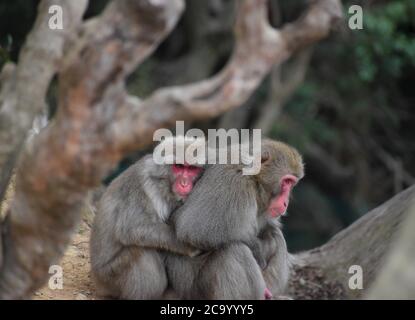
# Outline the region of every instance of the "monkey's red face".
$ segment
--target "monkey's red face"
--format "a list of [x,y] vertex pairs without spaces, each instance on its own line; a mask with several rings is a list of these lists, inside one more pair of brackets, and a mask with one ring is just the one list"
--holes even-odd
[[280,179],[280,183],[279,194],[275,197],[271,199],[271,202],[268,208],[268,213],[273,217],[278,217],[284,214],[288,207],[290,194],[292,189],[296,184],[299,178],[289,174],[284,176]]
[[173,187],[173,191],[180,197],[184,199],[192,190],[195,182],[201,175],[203,168],[186,164],[182,165],[180,164],[176,164],[172,166],[172,170],[174,178]]

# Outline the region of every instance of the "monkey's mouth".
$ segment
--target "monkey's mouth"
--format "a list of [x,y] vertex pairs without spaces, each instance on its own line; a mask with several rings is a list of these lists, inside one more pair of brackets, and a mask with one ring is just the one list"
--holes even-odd
[[272,218],[273,217],[277,217],[285,215],[287,211],[289,203],[289,192],[283,190],[283,191],[278,194],[280,195],[278,195],[272,199],[268,208],[268,211]]
[[283,211],[281,211],[276,208],[271,208],[270,207],[269,212],[272,218],[278,218],[278,217],[286,215],[287,210]]
[[272,217],[277,217],[285,215],[288,208],[290,195],[292,189],[299,179],[294,176],[289,174],[282,177],[279,186],[279,190],[277,195],[273,197],[269,206],[268,211]]
[[175,185],[175,193],[181,197],[184,198],[188,196],[192,189],[192,184],[188,183],[190,184],[179,184]]

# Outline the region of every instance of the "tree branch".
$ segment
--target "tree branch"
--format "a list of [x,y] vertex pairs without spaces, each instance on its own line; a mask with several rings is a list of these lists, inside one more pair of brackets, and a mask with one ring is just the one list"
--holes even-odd
[[302,83],[305,77],[311,55],[311,49],[300,52],[291,64],[286,73],[286,77],[283,79],[281,74],[282,72],[282,66],[274,67],[271,74],[271,86],[269,96],[263,107],[262,106],[260,115],[253,125],[253,128],[260,128],[264,134],[268,134],[276,122],[279,115],[286,102],[290,99],[297,89]]
[[[235,28],[236,44],[232,57],[224,69],[212,78],[193,84],[161,89],[157,91],[147,99],[135,105],[130,105],[129,111],[130,117],[123,117],[118,121],[114,122],[113,128],[122,149],[128,146],[135,148],[140,148],[151,140],[152,134],[156,128],[173,126],[176,120],[199,120],[212,118],[237,107],[244,103],[274,65],[279,65],[299,49],[318,41],[328,34],[332,26],[342,15],[340,1],[332,0],[315,1],[308,10],[306,14],[297,21],[288,25],[280,31],[271,27],[267,19],[267,0],[247,0],[239,2],[239,8]],[[294,42],[290,37],[295,37]]]
[[[73,39],[73,34],[80,22],[87,5],[87,1],[43,0],[38,7],[38,15],[33,29],[28,36],[19,56],[19,62],[12,75],[2,80],[2,89],[0,94],[0,202],[2,201],[18,155],[36,115],[46,108],[44,99],[51,80],[58,68],[64,52],[64,48],[68,41]],[[51,30],[48,26],[49,15],[48,10],[51,5],[61,5],[65,18],[63,22],[63,30]]]
[[111,142],[105,134],[105,125],[111,122],[116,108],[124,77],[134,68],[136,64],[144,59],[173,27],[179,16],[183,7],[181,1],[124,1],[115,1],[106,9],[101,18],[87,24],[81,38],[67,57],[60,78],[60,89],[59,106],[56,118],[27,147],[18,166],[16,181],[16,194],[3,227],[3,264],[0,270],[0,299],[27,298],[44,283],[50,265],[58,262],[66,247],[73,229],[79,221],[79,210],[83,203],[86,191],[93,185],[97,185],[106,172],[119,160],[120,154],[112,154]]
[[415,283],[414,279],[415,275],[414,269],[415,263],[415,240],[414,236],[415,224],[415,203],[412,201],[409,215],[402,229],[402,232],[396,242],[394,242],[391,250],[386,259],[387,262],[381,270],[375,282],[370,289],[367,297],[370,299],[415,299]]
[[[400,229],[415,198],[415,185],[400,193],[382,205],[372,210],[346,229],[336,235],[326,244],[318,248],[296,255],[293,271],[289,286],[289,292],[294,298],[307,299],[317,299],[328,298],[333,299],[362,297],[373,283],[381,267],[384,263],[388,252]],[[351,276],[348,272],[351,265],[361,266],[363,271],[363,290],[350,290],[348,283]]]

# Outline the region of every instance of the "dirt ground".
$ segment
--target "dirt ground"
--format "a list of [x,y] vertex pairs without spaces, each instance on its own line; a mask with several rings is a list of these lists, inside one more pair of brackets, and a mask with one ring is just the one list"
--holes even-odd
[[73,237],[72,241],[59,265],[63,267],[63,289],[59,289],[51,290],[47,284],[40,290],[36,292],[33,298],[36,300],[91,300],[96,299],[95,290],[90,275],[89,243],[90,227],[90,223],[87,218],[84,218],[78,229],[78,231]]

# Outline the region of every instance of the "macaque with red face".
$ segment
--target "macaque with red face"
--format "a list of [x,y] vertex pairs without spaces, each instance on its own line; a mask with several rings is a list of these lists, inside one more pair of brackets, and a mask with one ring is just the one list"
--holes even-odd
[[[286,212],[292,188],[304,175],[302,158],[295,149],[283,143],[265,139],[261,146],[261,169],[257,175],[242,175],[243,164],[207,165],[204,173],[183,205],[174,212],[172,219],[179,240],[209,253],[192,258],[167,253],[167,270],[172,288],[180,298],[191,299],[261,299],[280,296],[285,288],[289,273],[289,257],[285,241],[277,218]],[[262,271],[255,252],[259,246],[259,254],[265,259],[265,265]]]
[[[198,254],[199,250],[178,240],[173,229],[168,224],[168,220],[172,211],[182,204],[192,190],[196,182],[203,172],[203,168],[199,166],[183,165],[159,165],[154,162],[153,155],[147,155],[130,167],[109,185],[100,202],[92,229],[90,248],[92,275],[100,296],[124,299],[162,299],[168,285],[164,261],[165,252],[173,252],[179,255],[192,256]],[[161,143],[178,143],[174,138]],[[192,142],[188,140],[181,140],[185,147]]]
[[186,163],[184,164],[173,164],[171,168],[174,179],[173,187],[173,191],[181,200],[185,200],[188,195],[192,190],[195,182],[200,176],[202,172],[203,168],[198,166],[190,165]]
[[277,187],[273,192],[267,208],[263,214],[259,216],[258,221],[259,232],[257,237],[260,241],[260,250],[263,258],[266,262],[266,266],[262,273],[266,282],[268,291],[266,293],[268,299],[274,297],[278,299],[284,292],[288,281],[291,258],[287,250],[286,242],[282,233],[279,218],[287,212],[291,194],[294,187],[304,175],[304,166],[300,154],[292,147],[279,142],[274,142],[274,147],[278,152],[275,162],[278,168],[275,172],[274,178],[277,183]]
[[274,198],[272,199],[268,209],[270,216],[274,218],[279,217],[285,214],[288,208],[289,200],[291,191],[298,181],[298,179],[296,176],[289,174],[285,174],[281,179],[279,184],[280,188],[279,194]]

